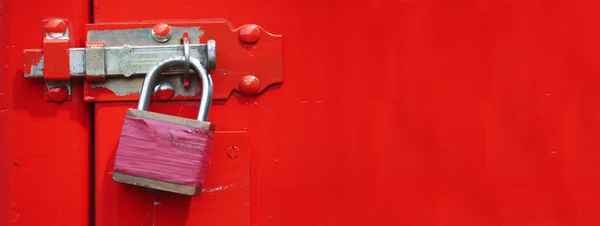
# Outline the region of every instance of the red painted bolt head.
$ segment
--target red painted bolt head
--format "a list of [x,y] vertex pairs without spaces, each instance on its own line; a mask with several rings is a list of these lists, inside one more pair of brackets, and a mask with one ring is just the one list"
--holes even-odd
[[167,42],[171,37],[171,28],[168,24],[164,23],[159,23],[155,25],[154,25],[152,29],[152,35],[155,40],[159,42]]
[[68,95],[69,97],[69,92],[67,87],[63,85],[57,85],[59,86],[55,86],[48,88],[47,93],[48,98],[52,101],[57,103],[61,103],[68,99]]
[[260,81],[256,76],[252,75],[244,75],[240,80],[239,85],[239,89],[242,94],[250,96],[253,95],[257,94],[260,88]]
[[167,100],[171,99],[174,95],[174,91],[172,90],[160,90],[156,92],[155,95],[159,100]]
[[155,86],[154,93],[157,99],[162,100],[167,100],[171,99],[174,95],[175,93],[174,89],[175,89],[173,85],[167,82],[162,82]]
[[52,19],[47,22],[45,26],[45,30],[48,36],[52,38],[59,38],[65,35],[67,28],[66,22],[64,20],[60,19]]
[[259,29],[258,25],[253,24],[249,24],[241,27],[239,31],[240,40],[247,44],[252,44],[257,43],[259,39],[261,34],[260,27]]
[[51,19],[46,23],[45,28],[46,32],[53,33],[63,33],[65,32],[67,27],[65,21],[61,19]]
[[239,152],[240,152],[239,148],[235,146],[232,146],[228,148],[227,153],[228,157],[232,159],[234,159],[238,157],[239,156]]

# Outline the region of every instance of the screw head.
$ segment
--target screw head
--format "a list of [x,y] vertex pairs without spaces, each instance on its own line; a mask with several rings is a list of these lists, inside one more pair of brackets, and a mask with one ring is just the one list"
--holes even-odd
[[256,76],[252,75],[244,75],[240,80],[239,85],[239,89],[241,93],[248,96],[257,94],[260,88],[260,81]]
[[174,87],[171,83],[164,81],[156,85],[154,89],[154,95],[160,100],[167,100],[171,99],[174,95],[175,94]]
[[261,33],[260,29],[257,25],[253,24],[249,24],[241,27],[239,31],[239,36],[242,41],[247,44],[255,44],[259,40]]
[[69,97],[69,92],[67,87],[63,85],[55,85],[57,86],[49,87],[47,90],[47,95],[50,100],[57,103],[61,103],[68,99],[68,95]]
[[155,41],[163,43],[168,41],[170,40],[172,31],[170,26],[168,24],[164,23],[159,23],[155,25],[154,25],[152,29],[152,37],[153,37]]
[[66,23],[64,20],[60,19],[51,19],[46,23],[45,28],[47,35],[53,38],[58,38],[62,37],[66,33],[67,27]]
[[228,157],[232,159],[234,159],[238,157],[239,156],[239,152],[240,152],[239,148],[235,146],[232,146],[228,148],[227,153]]

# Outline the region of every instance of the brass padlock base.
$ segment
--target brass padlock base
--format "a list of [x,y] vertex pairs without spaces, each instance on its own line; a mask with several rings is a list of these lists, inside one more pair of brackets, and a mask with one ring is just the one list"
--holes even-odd
[[134,109],[129,109],[125,118],[118,147],[116,153],[113,171],[113,180],[117,182],[187,195],[197,195],[204,182],[209,162],[215,127],[212,123]]
[[191,119],[185,118],[169,115],[159,113],[140,110],[134,109],[128,109],[126,116],[130,116],[147,119],[159,121],[168,123],[173,124],[182,125],[199,129],[210,130],[214,130],[215,126],[208,122],[195,120]]
[[144,187],[165,191],[177,193],[191,196],[196,194],[197,187],[188,185],[185,185],[156,180],[142,177],[135,176],[119,173],[113,172],[113,180],[117,182],[139,186]]

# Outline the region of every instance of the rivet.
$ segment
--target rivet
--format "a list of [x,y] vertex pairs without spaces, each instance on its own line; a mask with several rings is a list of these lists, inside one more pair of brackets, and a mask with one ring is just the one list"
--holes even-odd
[[163,81],[161,82],[155,86],[154,91],[154,95],[160,100],[167,100],[171,99],[174,95],[175,94],[175,90],[174,86],[170,83],[165,81]]
[[245,75],[240,79],[239,84],[239,89],[242,94],[250,96],[253,95],[257,94],[260,88],[260,81],[256,76],[252,75]]
[[60,19],[51,19],[46,23],[45,28],[47,35],[53,38],[59,38],[65,35],[67,28],[67,26],[64,20]]
[[228,157],[232,159],[234,159],[238,157],[239,155],[239,151],[240,151],[238,147],[234,146],[232,146],[228,148],[227,153]]
[[172,31],[170,26],[168,24],[164,23],[159,23],[155,25],[154,25],[152,29],[152,37],[153,37],[155,41],[163,43],[168,41],[170,40]]
[[256,43],[259,40],[261,33],[259,26],[254,24],[249,24],[241,27],[239,31],[239,36],[242,41],[247,44],[252,44]]
[[57,86],[49,87],[47,91],[47,95],[51,101],[58,103],[62,103],[63,102],[68,98],[69,94],[68,88],[66,86],[62,85],[55,85]]

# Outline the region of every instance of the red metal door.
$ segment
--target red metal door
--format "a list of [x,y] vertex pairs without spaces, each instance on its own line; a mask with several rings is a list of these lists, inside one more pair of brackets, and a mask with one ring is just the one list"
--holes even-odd
[[83,102],[83,87],[81,83],[73,84],[73,100],[60,104],[44,101],[44,82],[23,79],[23,50],[41,48],[43,35],[40,30],[42,20],[48,17],[65,17],[71,21],[71,32],[73,43],[78,46],[85,43],[85,24],[90,22],[89,1],[65,1],[7,0],[0,2],[0,225],[89,225],[91,214],[91,169],[91,105]]
[[[598,132],[597,97],[598,31],[598,4],[584,1],[291,1],[184,1],[173,4],[151,3],[139,0],[125,1],[97,0],[95,4],[94,22],[112,22],[171,19],[226,18],[236,26],[253,22],[284,37],[284,83],[255,98],[234,95],[226,103],[214,106],[210,119],[221,127],[247,131],[250,160],[250,209],[217,209],[218,213],[233,218],[249,215],[251,220],[242,225],[449,225],[599,225],[597,195],[599,173],[594,166],[599,157],[595,136]],[[150,197],[137,200],[120,198],[120,202],[135,203],[136,207],[124,212],[97,202],[97,225],[106,225],[145,217],[165,226],[170,219],[181,219],[192,225],[203,221],[193,217],[201,215],[201,211],[186,212],[179,204],[156,206],[150,211],[141,207],[152,208]],[[111,130],[96,131],[96,139],[107,139],[108,149],[97,148],[97,154],[111,155],[119,124],[113,122]],[[196,109],[188,104],[155,105],[153,110],[192,116]],[[96,114],[119,112],[110,118],[123,114],[125,106],[108,104],[96,106]],[[97,192],[96,200],[116,200],[115,193]],[[229,201],[227,196],[210,202]],[[200,198],[197,202],[211,205]]]
[[[228,100],[213,103],[209,120],[217,125],[218,131],[206,190],[199,198],[192,198],[150,191],[113,182],[110,175],[123,115],[134,102],[94,103],[94,196],[89,202],[67,197],[66,193],[87,191],[80,173],[87,167],[86,153],[62,151],[88,144],[86,136],[67,142],[63,136],[80,136],[88,130],[80,113],[88,113],[77,100],[63,105],[47,104],[36,95],[27,96],[29,111],[17,111],[22,96],[42,89],[21,80],[18,63],[8,58],[8,69],[3,68],[0,117],[2,176],[0,223],[8,225],[35,225],[38,221],[63,223],[55,225],[82,225],[76,220],[88,219],[86,204],[93,204],[94,225],[505,225],[600,225],[599,183],[600,171],[595,167],[600,159],[600,145],[595,136],[600,133],[599,70],[600,57],[599,3],[579,0],[532,1],[469,0],[377,1],[184,1],[176,2],[95,0],[93,6],[93,22],[174,21],[208,18],[226,18],[236,27],[250,23],[258,24],[270,32],[283,35],[283,82],[252,98],[235,92]],[[20,44],[14,34],[6,34],[5,29],[15,30],[16,22],[8,20],[2,24],[3,56],[20,56],[21,44],[32,49],[40,38],[35,26],[27,18],[27,31],[38,36]],[[199,105],[195,102],[155,102],[149,110],[193,118]],[[14,123],[42,111],[31,106],[68,110],[56,119],[29,124],[21,130]],[[43,175],[42,179],[28,180],[44,169],[47,163],[62,175],[77,172],[72,178]],[[70,214],[76,218],[58,218],[35,204],[36,200],[61,213]],[[69,184],[68,190],[28,190],[24,188]],[[5,18],[26,18],[9,10],[27,2],[7,4]],[[52,145],[26,143],[25,136],[43,137]],[[235,146],[239,148],[239,158],[229,158],[226,151]],[[43,156],[43,162],[22,170],[35,156]],[[56,125],[67,125],[63,134],[51,133]],[[81,164],[67,169],[63,162],[65,158]],[[52,196],[68,202],[59,206]],[[50,150],[57,155],[42,155],[42,150]],[[69,19],[84,21],[80,13]],[[46,7],[37,13],[46,16]]]

